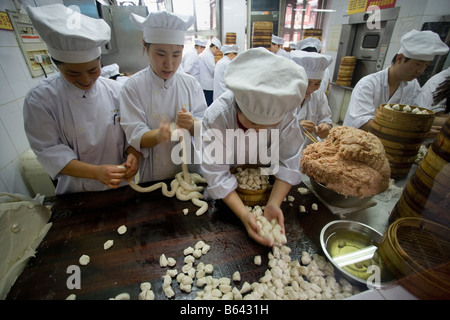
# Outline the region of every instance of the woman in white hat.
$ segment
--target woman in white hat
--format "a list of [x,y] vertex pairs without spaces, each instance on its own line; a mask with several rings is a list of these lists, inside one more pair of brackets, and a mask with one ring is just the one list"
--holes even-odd
[[[326,95],[321,91],[319,89],[326,70],[332,61],[331,57],[319,53],[311,52],[296,51],[291,57],[292,60],[304,68],[308,79],[308,85],[305,97],[301,105],[296,110],[297,116],[300,123],[308,132],[323,139],[327,137],[332,126],[331,112]],[[305,139],[304,147],[312,142],[308,139]]]
[[[55,194],[89,191],[97,191],[116,188],[126,183],[122,180],[133,178],[138,169],[139,153],[127,144],[124,133],[119,123],[120,119],[119,94],[121,86],[118,82],[101,77],[101,46],[110,41],[110,28],[103,20],[90,18],[60,4],[40,7],[27,7],[28,14],[34,26],[47,46],[50,55],[60,71],[56,76],[45,79],[27,93],[24,103],[24,114],[25,130],[32,149],[36,154],[37,158],[52,178],[57,181]],[[67,21],[73,21],[77,25],[68,25]]]
[[223,45],[221,49],[224,55],[224,57],[218,61],[215,67],[214,78],[214,85],[213,100],[216,100],[221,94],[227,90],[226,86],[224,81],[225,73],[230,62],[237,56],[239,48],[237,45]]
[[180,167],[172,157],[172,149],[177,145],[179,141],[170,141],[171,132],[169,123],[175,123],[180,128],[187,130],[194,136],[195,123],[202,119],[206,104],[201,87],[196,79],[190,75],[178,70],[181,63],[184,43],[185,31],[193,24],[194,18],[190,16],[183,16],[164,11],[150,13],[146,18],[131,13],[130,18],[137,28],[143,31],[143,44],[149,60],[149,66],[130,77],[123,86],[121,93],[121,106],[122,114],[121,125],[125,132],[128,142],[143,154],[143,158],[140,164],[140,182],[168,179],[174,177],[176,173],[181,171]]
[[[222,199],[243,223],[250,237],[262,244],[269,246],[274,244],[258,234],[259,229],[254,215],[249,213],[236,192],[237,180],[229,171],[232,166],[253,163],[263,165],[270,165],[269,173],[273,173],[276,179],[265,209],[265,216],[270,221],[276,218],[284,232],[284,218],[280,205],[292,186],[301,182],[300,165],[300,154],[303,141],[294,110],[303,101],[307,84],[306,75],[302,67],[287,59],[273,54],[264,48],[254,48],[241,53],[229,64],[225,77],[225,82],[228,90],[223,94],[208,108],[202,121],[203,149],[202,173],[208,183],[206,194],[213,199]],[[253,135],[258,141],[249,141]],[[265,152],[270,153],[270,159],[266,158]],[[273,78],[275,72],[280,75]],[[232,134],[237,134],[237,139]]]
[[289,53],[285,50],[283,48],[284,43],[284,39],[281,37],[276,36],[272,34],[270,51],[275,54],[282,56],[286,58],[289,58]]
[[439,35],[431,31],[422,31],[412,30],[401,37],[399,53],[394,56],[391,66],[378,72],[365,76],[358,82],[353,90],[349,104],[343,124],[367,131],[371,128],[371,123],[375,115],[376,110],[380,104],[391,103],[414,105],[416,99],[420,91],[420,86],[416,78],[425,71],[426,67],[429,65],[436,55],[442,55],[448,53],[448,47],[439,37]]
[[194,39],[194,47],[189,50],[184,54],[183,54],[181,66],[183,71],[195,77],[199,82],[200,78],[200,54],[202,54],[206,47],[206,41],[198,39]]
[[209,47],[203,52],[200,63],[200,83],[203,89],[203,90],[207,105],[210,106],[213,101],[214,80],[215,64],[215,56],[221,49],[221,43],[219,39],[213,38]]

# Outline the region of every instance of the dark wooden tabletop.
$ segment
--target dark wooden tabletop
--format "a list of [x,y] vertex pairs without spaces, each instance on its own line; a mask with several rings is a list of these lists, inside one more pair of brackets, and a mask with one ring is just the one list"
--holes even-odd
[[[211,249],[207,254],[196,260],[196,264],[201,261],[214,265],[213,277],[231,277],[235,271],[240,271],[242,280],[235,284],[239,289],[245,280],[251,283],[262,277],[267,267],[267,254],[271,249],[258,244],[248,236],[243,225],[222,201],[211,201],[207,213],[196,217],[195,212],[198,208],[189,201],[185,202],[163,196],[159,189],[150,193],[137,193],[128,186],[114,190],[63,195],[47,199],[47,203],[52,205],[52,227],[38,248],[35,257],[30,260],[7,296],[7,300],[36,299],[64,299],[72,293],[79,299],[110,299],[123,292],[129,293],[132,299],[138,299],[141,282],[150,282],[156,299],[167,299],[162,290],[162,277],[168,269],[160,267],[159,260],[162,253],[177,260],[176,268],[180,271],[184,263],[183,250],[201,240],[210,245]],[[320,230],[328,222],[338,218],[311,193],[303,196],[297,190],[301,185],[292,187],[290,194],[296,199],[292,202],[286,201],[282,206],[285,217],[287,244],[292,250],[291,257],[298,259],[303,251],[321,253],[319,240]],[[67,282],[73,271],[67,269],[72,265],[80,267],[80,289],[68,289]],[[174,278],[172,287],[175,292],[175,299],[193,299],[197,290],[194,284],[191,293],[181,292]],[[90,255],[90,264],[83,266],[79,265],[79,259],[83,254]],[[119,235],[116,228],[124,224],[128,229],[125,234]],[[258,267],[253,261],[255,255],[262,255],[262,264]],[[114,245],[106,251],[103,246],[107,240],[114,240]],[[299,204],[306,206],[308,212],[300,213]],[[316,211],[310,210],[313,202],[320,208]],[[182,214],[184,207],[189,209],[189,215]]]

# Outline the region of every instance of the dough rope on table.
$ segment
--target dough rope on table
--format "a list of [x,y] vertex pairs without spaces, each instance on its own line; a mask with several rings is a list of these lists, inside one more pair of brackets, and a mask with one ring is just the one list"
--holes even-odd
[[163,182],[157,183],[148,187],[142,187],[138,185],[133,181],[129,181],[130,187],[134,190],[142,193],[151,192],[157,189],[161,188],[162,194],[167,197],[172,197],[175,195],[178,200],[187,201],[191,200],[193,204],[200,208],[196,211],[196,215],[199,216],[206,212],[208,208],[208,203],[200,199],[204,199],[202,192],[205,188],[201,186],[197,186],[197,183],[206,183],[206,179],[196,173],[189,173],[184,150],[186,150],[186,144],[181,133],[180,138],[180,143],[182,143],[182,164],[181,162],[182,171],[176,174],[170,185],[170,191],[168,188],[167,184]]

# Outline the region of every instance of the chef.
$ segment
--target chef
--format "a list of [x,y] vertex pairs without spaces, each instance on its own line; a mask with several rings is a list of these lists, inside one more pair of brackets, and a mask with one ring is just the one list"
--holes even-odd
[[[136,174],[140,155],[131,147],[127,145],[124,133],[119,123],[120,119],[119,94],[121,86],[118,82],[101,77],[101,46],[110,41],[110,27],[101,19],[94,19],[81,14],[60,4],[38,7],[27,7],[27,12],[34,26],[47,46],[49,53],[61,73],[44,80],[29,91],[25,97],[23,109],[25,130],[31,147],[36,154],[39,161],[53,179],[57,181],[55,194],[89,191],[99,191],[118,187],[125,184],[124,179],[131,179]],[[79,22],[77,29],[67,24],[67,20]]]
[[199,82],[200,78],[200,56],[206,48],[206,41],[198,39],[195,39],[194,42],[195,43],[194,47],[189,50],[183,55],[181,64],[183,71],[195,77]]
[[[296,110],[297,117],[301,125],[310,133],[323,139],[327,137],[332,126],[331,112],[326,95],[321,91],[319,89],[326,70],[332,61],[332,57],[320,53],[297,51],[291,57],[292,60],[304,68],[308,79],[308,85],[305,97],[301,105]],[[310,139],[305,139],[304,147],[312,142]]]
[[[308,37],[296,43],[296,50],[299,51],[299,50],[307,52],[315,52],[319,53],[321,52],[322,44],[321,40],[317,38],[313,37]],[[327,68],[326,68],[323,75],[320,87],[318,90],[326,94],[329,85],[330,79],[329,69]]]
[[210,106],[213,101],[214,80],[215,64],[215,56],[221,49],[221,43],[219,39],[213,38],[209,47],[203,52],[202,57],[200,63],[200,83],[203,89],[204,95],[208,106]]
[[285,50],[283,49],[284,39],[281,37],[276,36],[272,34],[270,51],[275,54],[288,58],[289,58],[289,53]]
[[[140,182],[159,180],[173,178],[181,169],[171,156],[172,148],[179,142],[170,140],[171,134],[170,123],[175,123],[180,128],[187,130],[193,135],[196,124],[202,118],[207,105],[200,85],[195,78],[178,70],[182,59],[185,32],[193,23],[194,17],[174,14],[166,11],[150,12],[146,18],[132,13],[130,19],[138,29],[143,30],[143,44],[149,60],[149,66],[131,76],[123,86],[121,93],[121,106],[122,114],[121,125],[125,132],[128,142],[144,155],[140,165]],[[189,170],[195,171],[195,167]]]
[[[242,222],[251,238],[264,245],[271,246],[270,241],[258,235],[258,228],[254,214],[249,213],[236,192],[237,180],[230,172],[230,167],[247,163],[256,163],[265,164],[261,157],[261,148],[267,148],[272,156],[278,154],[275,164],[271,161],[271,168],[276,167],[273,171],[276,179],[265,209],[265,215],[268,220],[277,219],[284,231],[284,218],[280,205],[292,186],[301,182],[300,168],[300,150],[303,142],[297,120],[293,111],[302,102],[305,95],[307,80],[304,69],[288,59],[273,54],[264,48],[254,48],[241,53],[229,64],[225,77],[225,83],[229,90],[224,93],[208,108],[202,121],[203,135],[203,161],[201,167],[202,173],[208,182],[207,195],[214,199],[222,199]],[[231,131],[258,135],[258,143],[251,144],[244,136],[236,143],[225,138]],[[218,159],[217,155],[221,150],[209,153],[213,144],[221,146],[224,153],[222,158]],[[255,145],[259,146],[257,152],[251,152]],[[274,142],[275,138],[279,140],[279,146]],[[274,78],[273,73],[279,74]],[[267,133],[265,140],[263,133]],[[239,141],[241,146],[238,150]]]
[[227,68],[230,62],[237,56],[239,48],[237,45],[223,45],[221,50],[224,55],[224,57],[220,59],[217,63],[215,67],[214,78],[214,85],[213,100],[216,100],[221,94],[227,90],[225,85],[224,78]]
[[376,110],[380,104],[389,103],[394,103],[410,105],[414,105],[416,99],[420,91],[420,86],[416,78],[423,73],[426,68],[436,55],[442,55],[448,53],[448,46],[440,40],[439,35],[431,31],[421,31],[413,30],[403,35],[400,41],[400,48],[397,54],[393,58],[391,66],[378,72],[365,76],[358,82],[353,90],[349,104],[343,124],[349,126],[355,127],[367,131],[370,129]]

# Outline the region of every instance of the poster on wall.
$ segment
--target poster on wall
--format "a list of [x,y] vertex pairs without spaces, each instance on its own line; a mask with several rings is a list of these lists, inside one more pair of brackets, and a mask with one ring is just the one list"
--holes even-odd
[[8,14],[5,12],[1,12],[0,10],[0,29],[3,30],[8,30],[12,31],[13,29],[13,27],[10,20]]
[[395,7],[396,1],[397,0],[349,0],[348,4],[347,15],[359,13],[366,12],[368,7],[373,6],[377,6],[381,9],[391,8]]

